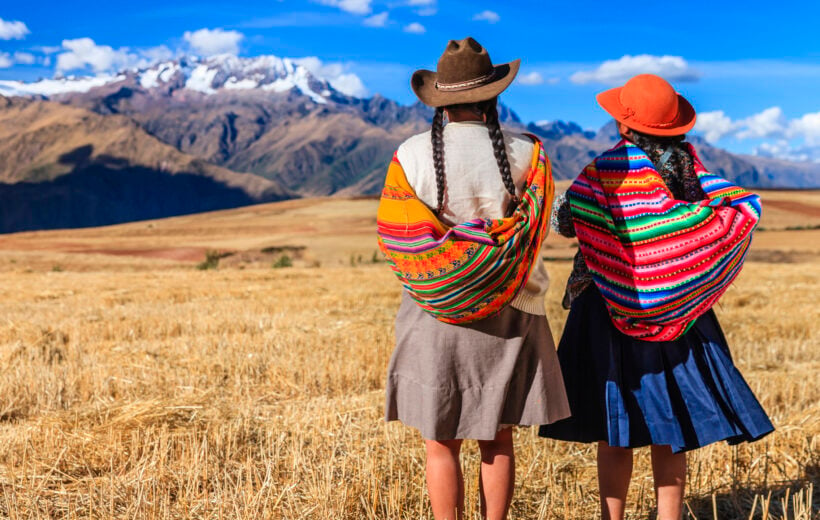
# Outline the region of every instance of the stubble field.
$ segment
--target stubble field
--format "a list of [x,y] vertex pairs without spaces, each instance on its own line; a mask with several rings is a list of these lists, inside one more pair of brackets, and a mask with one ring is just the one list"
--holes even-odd
[[[373,200],[318,199],[103,228],[0,236],[0,509],[0,518],[126,518],[429,519],[425,490],[423,445],[416,430],[382,420],[384,374],[393,344],[393,322],[400,295],[400,285],[375,253]],[[820,278],[820,193],[764,193],[766,215],[743,273],[716,309],[739,366],[778,429],[759,443],[737,447],[714,445],[691,454],[687,502],[689,518],[820,518],[820,353],[818,337]],[[533,429],[516,429],[517,475],[513,519],[589,519],[598,514],[593,447],[538,439]],[[572,242],[551,236],[543,255],[553,281],[547,300],[547,315],[557,336],[567,315],[558,304],[574,250]],[[651,518],[654,498],[647,450],[637,450],[629,518]],[[477,456],[475,446],[467,443],[463,456],[470,518],[477,515]]]

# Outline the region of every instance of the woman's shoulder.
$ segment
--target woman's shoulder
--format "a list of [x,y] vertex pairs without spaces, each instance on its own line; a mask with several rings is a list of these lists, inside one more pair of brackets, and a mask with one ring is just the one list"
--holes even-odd
[[622,139],[615,144],[610,148],[597,155],[590,163],[587,168],[594,167],[598,169],[613,169],[620,170],[632,168],[636,163],[641,163],[642,167],[649,160],[644,151],[625,139]]
[[418,159],[425,158],[432,155],[431,131],[428,131],[411,136],[399,145],[397,152],[397,156],[400,163],[405,166],[413,162]]
[[532,138],[525,134],[515,132],[503,129],[507,151],[510,157],[516,159],[526,165],[528,165],[533,153],[535,142]]
[[507,127],[503,127],[502,131],[507,141],[517,144],[526,144],[532,147],[535,142],[531,134],[526,134],[511,130]]
[[399,145],[399,149],[412,150],[416,150],[420,148],[432,148],[431,139],[431,131],[430,130],[414,135],[408,138]]

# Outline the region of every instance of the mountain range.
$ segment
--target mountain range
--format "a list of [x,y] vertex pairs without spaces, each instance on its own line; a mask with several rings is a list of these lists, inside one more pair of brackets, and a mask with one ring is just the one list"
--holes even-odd
[[[91,78],[59,78],[30,83],[0,80],[0,190],[4,203],[0,209],[0,232],[61,227],[83,227],[226,208],[287,198],[335,195],[374,195],[380,190],[385,169],[396,147],[406,138],[429,128],[433,111],[420,104],[405,106],[378,95],[364,100],[347,94],[297,61],[271,56],[244,58],[224,55],[207,58],[183,58],[140,69]],[[618,139],[612,123],[593,133],[572,122],[524,123],[512,110],[502,105],[499,118],[509,130],[533,132],[543,140],[557,179],[571,179],[595,156]],[[820,186],[820,164],[796,163],[730,153],[691,136],[708,168],[741,184],[756,187],[808,188]]]

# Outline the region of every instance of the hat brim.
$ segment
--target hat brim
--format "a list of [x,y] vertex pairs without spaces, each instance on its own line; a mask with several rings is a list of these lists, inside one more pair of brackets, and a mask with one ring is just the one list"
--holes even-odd
[[637,121],[627,108],[620,102],[620,94],[623,87],[617,87],[597,94],[596,99],[600,106],[616,120],[637,131],[648,135],[665,136],[676,136],[686,134],[694,127],[696,120],[696,113],[693,107],[682,95],[678,94],[678,114],[673,121],[659,125]]
[[508,87],[517,75],[520,65],[520,59],[508,63],[495,65],[495,79],[490,83],[466,90],[454,91],[446,91],[436,88],[437,73],[429,70],[419,70],[414,73],[411,79],[411,87],[421,102],[432,107],[440,107],[457,104],[474,103],[491,99],[496,97]]

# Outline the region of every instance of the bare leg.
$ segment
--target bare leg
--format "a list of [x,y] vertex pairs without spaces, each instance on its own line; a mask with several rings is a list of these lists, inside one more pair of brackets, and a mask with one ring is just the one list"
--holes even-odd
[[479,480],[482,518],[489,520],[505,520],[507,517],[514,489],[515,473],[515,462],[512,433],[512,428],[507,428],[498,432],[494,441],[479,441],[481,456],[480,481]]
[[680,520],[683,512],[683,501],[685,489],[686,471],[687,466],[685,453],[674,454],[669,445],[652,445],[651,450],[651,455],[656,497],[658,512],[658,520]]
[[631,477],[633,462],[633,453],[631,449],[616,447],[610,447],[606,442],[599,442],[597,462],[598,468],[598,477],[602,514],[603,520],[623,520],[628,489]]
[[464,491],[463,476],[459,459],[461,440],[436,441],[426,440],[426,451],[427,455],[426,468],[427,487],[433,513],[436,520],[462,520],[464,511]]

